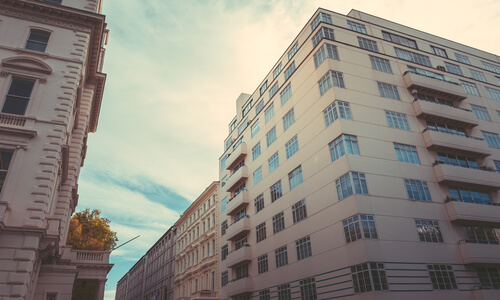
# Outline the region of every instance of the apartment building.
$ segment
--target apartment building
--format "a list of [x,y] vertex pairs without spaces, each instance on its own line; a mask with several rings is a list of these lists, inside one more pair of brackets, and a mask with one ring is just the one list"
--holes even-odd
[[112,266],[109,262],[109,252],[85,251],[76,251],[65,245],[69,226],[69,220],[78,202],[78,181],[80,170],[84,163],[88,133],[96,132],[106,77],[102,70],[104,47],[108,34],[104,17],[101,13],[102,0],[53,0],[39,1],[18,0],[0,2],[0,175],[0,299],[66,299],[82,297],[89,299],[103,299],[106,276]]
[[492,54],[355,10],[346,15],[319,8],[252,94],[241,94],[236,101],[236,116],[231,120],[220,163],[221,200],[220,205],[220,299],[345,299],[499,299],[500,292],[500,57]]
[[173,300],[175,263],[177,230],[175,226],[171,226],[163,235],[131,269],[118,281],[116,289],[115,299],[126,300],[139,300],[143,299],[164,300]]
[[178,231],[175,279],[175,299],[180,299],[185,300],[196,299],[201,300],[218,299],[218,239],[219,210],[218,209],[220,187],[218,181],[213,181],[205,190],[186,210],[180,217],[175,225]]

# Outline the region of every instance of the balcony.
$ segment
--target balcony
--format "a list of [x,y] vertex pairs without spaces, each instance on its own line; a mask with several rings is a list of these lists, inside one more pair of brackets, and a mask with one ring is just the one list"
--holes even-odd
[[474,127],[478,125],[477,119],[472,111],[462,108],[447,105],[436,102],[420,99],[415,99],[412,104],[416,117],[424,118],[429,121],[445,123],[459,127]]
[[245,261],[249,261],[252,259],[251,254],[251,249],[249,245],[245,244],[244,246],[232,251],[233,252],[229,253],[226,259],[226,266],[230,268],[240,263]]
[[496,244],[486,244],[472,243],[468,243],[464,240],[460,241],[458,247],[464,264],[481,263],[496,264],[500,264],[500,245]]
[[239,185],[245,181],[248,177],[248,167],[244,165],[241,167],[232,174],[228,179],[226,183],[227,191],[230,192],[239,187]]
[[230,170],[236,167],[236,166],[247,154],[247,144],[245,143],[241,143],[237,148],[232,151],[226,159],[227,170]]
[[15,135],[23,135],[31,138],[36,136],[37,132],[34,128],[36,119],[32,117],[16,115],[0,113],[0,132]]
[[423,136],[426,147],[432,150],[441,151],[459,154],[474,157],[482,157],[490,155],[492,154],[487,144],[484,139],[473,137],[466,137],[425,129],[423,132]]
[[244,205],[250,204],[249,203],[249,192],[245,190],[243,191],[242,191],[231,199],[229,201],[226,207],[226,213],[227,215],[231,215],[233,213],[238,209]]
[[468,168],[443,164],[436,161],[433,166],[433,168],[437,181],[444,184],[458,184],[461,186],[467,186],[491,189],[500,189],[500,173],[485,170]]
[[247,215],[239,220],[233,223],[227,228],[226,232],[226,236],[228,240],[230,240],[240,235],[249,231],[250,231],[250,220]]
[[445,201],[445,205],[450,221],[464,222],[465,223],[472,221],[486,222],[491,223],[500,223],[500,205],[496,203],[486,204],[471,203],[458,201],[453,198],[447,198]]
[[252,279],[249,277],[245,277],[247,278],[243,278],[236,280],[231,281],[226,287],[225,286],[227,296],[230,297],[240,294],[244,293],[248,293],[252,292]]
[[456,83],[451,81],[439,80],[439,79],[417,74],[407,71],[404,75],[404,80],[407,88],[411,91],[415,89],[421,93],[430,93],[435,95],[439,97],[443,97],[452,100],[461,101],[468,97],[463,87]]

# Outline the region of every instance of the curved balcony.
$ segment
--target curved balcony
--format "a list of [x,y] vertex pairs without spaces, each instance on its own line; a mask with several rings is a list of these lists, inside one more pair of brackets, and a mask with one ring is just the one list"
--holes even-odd
[[437,161],[433,164],[433,168],[437,181],[444,184],[460,184],[460,186],[467,186],[491,189],[500,189],[500,173],[485,170],[468,168],[443,164]]
[[226,215],[230,215],[243,206],[249,204],[249,192],[245,190],[243,191],[242,191],[231,199],[229,201],[226,207]]
[[248,178],[248,167],[244,165],[241,167],[232,174],[228,179],[226,183],[227,191],[231,192],[235,189]]
[[234,149],[232,153],[230,153],[226,159],[226,168],[227,170],[231,170],[235,168],[238,163],[247,155],[247,145],[246,143],[242,143],[235,149]]
[[252,279],[249,277],[245,277],[247,278],[243,278],[229,282],[227,286],[225,286],[227,297],[232,297],[239,294],[248,293],[252,292]]
[[250,261],[252,259],[251,254],[251,249],[249,245],[245,243],[245,245],[229,253],[226,259],[226,266],[230,268],[238,264],[246,261]]
[[492,203],[488,205],[475,203],[471,203],[458,201],[453,198],[447,198],[445,201],[445,207],[447,211],[450,221],[453,221],[466,223],[472,221],[481,222],[496,223],[500,224],[500,205],[496,203]]
[[487,144],[484,139],[473,137],[466,137],[425,129],[423,132],[423,136],[426,147],[432,150],[441,151],[460,154],[473,157],[482,157],[491,155],[491,152]]
[[458,247],[464,264],[479,263],[496,264],[500,264],[500,245],[496,244],[487,244],[473,243],[469,243],[465,240],[460,241]]
[[457,83],[451,81],[439,80],[439,79],[417,74],[408,71],[403,75],[406,86],[410,91],[414,89],[421,93],[429,93],[452,100],[462,101],[468,97],[463,87]]
[[456,107],[439,103],[421,99],[415,99],[412,104],[416,117],[424,118],[429,121],[446,123],[452,125],[459,127],[474,127],[478,125],[477,119],[472,111],[467,109]]
[[249,231],[250,231],[250,219],[246,216],[233,223],[227,228],[226,233],[226,237],[229,241],[230,240],[240,235]]

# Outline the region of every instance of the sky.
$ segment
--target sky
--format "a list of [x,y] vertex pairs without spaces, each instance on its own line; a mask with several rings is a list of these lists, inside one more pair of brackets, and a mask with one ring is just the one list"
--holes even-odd
[[139,238],[112,252],[110,261],[115,265],[108,275],[105,300],[114,299],[117,282],[175,221],[180,215],[212,181],[218,180],[218,160],[223,151],[223,142],[228,133],[228,124],[236,113],[235,99],[243,92],[252,94],[319,6],[343,14],[355,9],[495,54],[500,55],[500,35],[495,33],[500,23],[500,0],[453,1],[363,0],[345,1],[327,0],[188,0],[103,0],[103,10],[110,33],[105,56],[104,68],[107,78],[97,132],[89,135],[87,156],[79,180],[79,205],[76,211],[98,208],[111,222],[111,229],[117,232],[120,244],[140,234]]

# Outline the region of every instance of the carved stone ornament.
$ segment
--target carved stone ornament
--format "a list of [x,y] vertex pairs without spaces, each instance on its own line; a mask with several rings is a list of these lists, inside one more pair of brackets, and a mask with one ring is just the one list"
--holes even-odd
[[3,70],[1,71],[0,72],[0,77],[8,77],[9,73],[9,72]]

